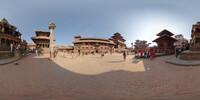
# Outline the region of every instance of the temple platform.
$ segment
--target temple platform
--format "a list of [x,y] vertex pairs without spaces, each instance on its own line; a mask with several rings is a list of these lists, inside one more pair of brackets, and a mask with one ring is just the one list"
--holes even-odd
[[200,51],[200,46],[192,46],[194,47],[190,47],[190,51]]
[[200,60],[200,51],[193,51],[187,50],[189,51],[185,51],[180,54],[180,58],[178,59],[183,60]]
[[0,52],[3,51],[10,51],[10,47],[8,46],[0,46]]
[[9,51],[0,51],[0,61],[2,59],[9,58],[14,56],[14,53]]
[[190,66],[196,66],[200,65],[200,60],[182,60],[178,58],[174,57],[170,59],[169,59],[164,62],[177,65],[184,66],[192,67]]

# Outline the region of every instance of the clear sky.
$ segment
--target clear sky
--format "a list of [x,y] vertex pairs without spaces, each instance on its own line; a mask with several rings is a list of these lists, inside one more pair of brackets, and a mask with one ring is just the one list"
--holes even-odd
[[22,38],[26,40],[29,43],[33,43],[31,37],[35,36],[35,30],[49,31],[48,27],[50,22],[53,21],[56,26],[54,33],[56,41],[54,45],[72,45],[72,41],[74,40],[74,36],[79,35],[83,37],[93,37],[110,38],[115,32],[119,32],[126,40],[127,47],[128,46],[137,39],[146,40],[151,43],[156,37],[156,34],[165,29],[169,30],[176,35],[179,34],[183,34],[185,38],[189,40],[191,35],[191,29],[193,24],[200,20],[200,0],[0,0],[0,19],[5,17],[9,23],[17,27],[22,34]]

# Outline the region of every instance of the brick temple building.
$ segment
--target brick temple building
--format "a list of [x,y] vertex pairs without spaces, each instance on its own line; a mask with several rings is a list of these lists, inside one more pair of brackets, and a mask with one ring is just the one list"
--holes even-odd
[[50,37],[50,32],[46,31],[35,31],[36,35],[36,37],[33,37],[31,38],[36,45],[35,44],[36,48],[37,49],[40,51],[42,52],[40,53],[50,53],[50,39],[49,35]]
[[13,43],[15,48],[17,46],[20,44],[21,44],[21,35],[22,35],[18,30],[17,32],[17,27],[14,26],[9,24],[7,20],[4,18],[3,18],[0,23],[0,51],[10,51],[10,43]]
[[177,40],[171,36],[175,35],[169,31],[165,29],[164,30],[157,34],[157,36],[160,36],[156,39],[152,41],[155,42],[156,42],[158,46],[157,52],[167,54],[171,54],[175,52],[175,48],[174,44]]
[[117,32],[118,33],[116,33],[109,39],[112,39],[116,45],[115,46],[115,52],[119,52],[126,51],[126,46],[125,41],[126,41],[123,37],[122,35],[121,37],[121,34]]
[[87,37],[75,36],[75,40],[72,42],[74,45],[74,52],[77,53],[101,53],[101,52],[108,53],[114,53],[114,48],[115,44],[113,40],[111,39],[98,38],[94,37]]

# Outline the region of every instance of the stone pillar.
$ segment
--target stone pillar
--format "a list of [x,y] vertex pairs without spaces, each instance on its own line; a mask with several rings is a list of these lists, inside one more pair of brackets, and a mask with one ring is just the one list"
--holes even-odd
[[50,32],[50,58],[54,58],[54,37],[53,30],[54,30],[56,26],[55,25],[52,21],[49,26]]

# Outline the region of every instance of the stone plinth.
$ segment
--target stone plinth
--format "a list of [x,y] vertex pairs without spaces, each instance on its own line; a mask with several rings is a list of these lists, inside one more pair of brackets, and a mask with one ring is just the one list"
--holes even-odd
[[14,53],[13,53],[9,51],[0,51],[0,59],[2,59],[9,58],[14,56]]
[[192,46],[194,47],[190,47],[190,51],[200,51],[200,46]]
[[0,46],[0,51],[10,51],[10,47],[8,46]]
[[180,59],[183,60],[200,60],[200,51],[185,51],[180,54]]
[[198,66],[200,65],[200,64],[199,60],[182,60],[174,57],[165,61],[167,63],[178,65],[187,67]]
[[192,62],[194,60],[200,60],[200,24],[199,24],[200,22],[196,22],[198,23],[192,26],[192,27],[190,44],[191,44],[190,50],[182,52],[180,55],[179,59],[182,60],[189,60],[189,62]]

